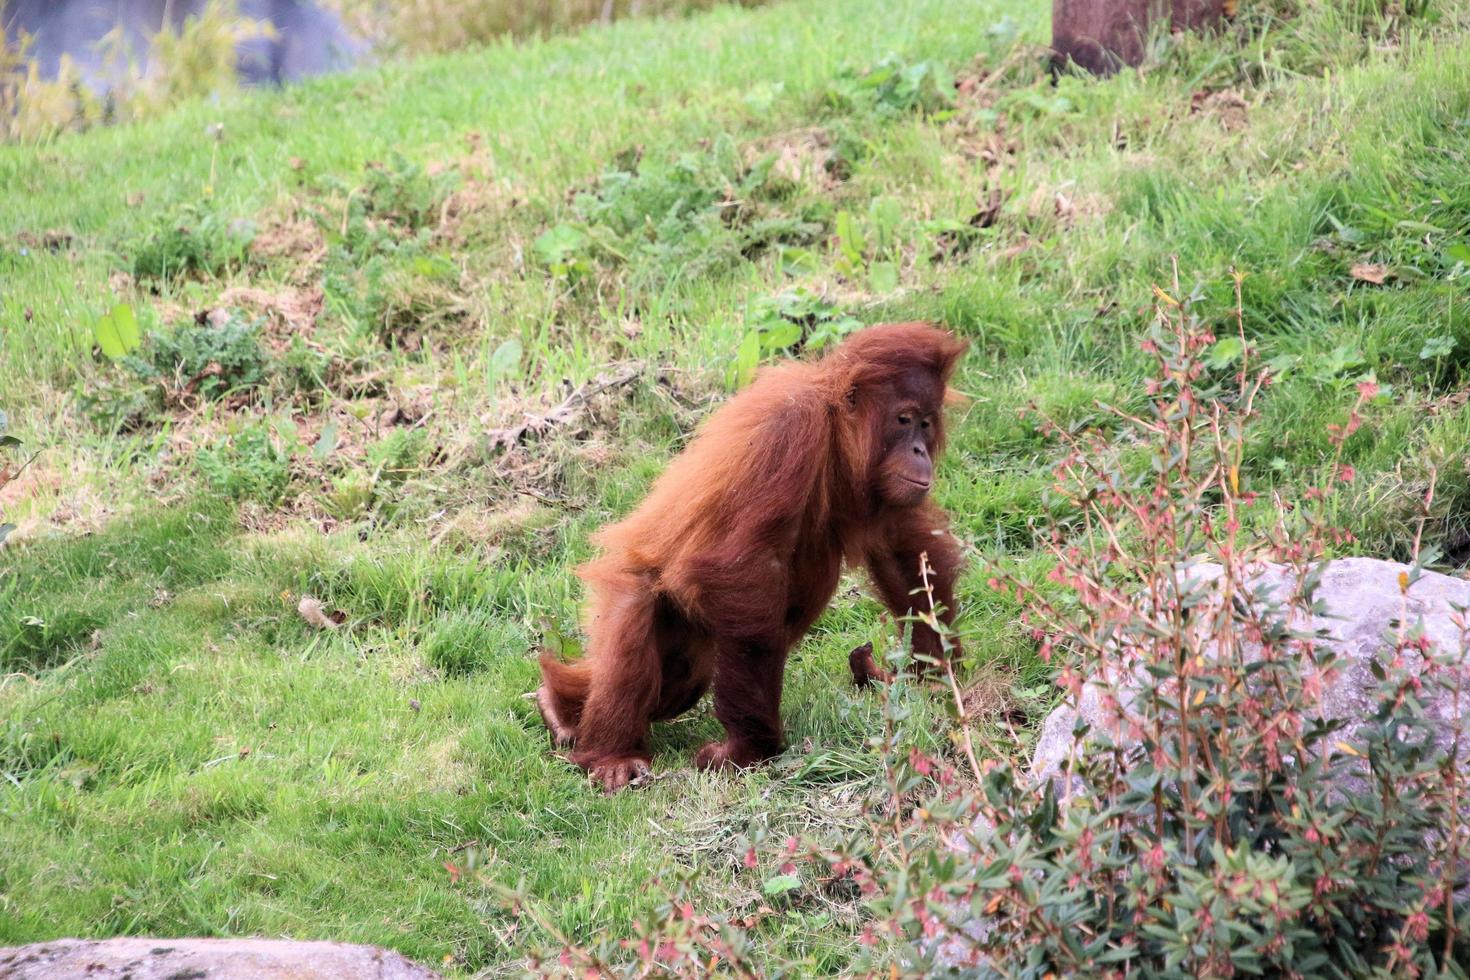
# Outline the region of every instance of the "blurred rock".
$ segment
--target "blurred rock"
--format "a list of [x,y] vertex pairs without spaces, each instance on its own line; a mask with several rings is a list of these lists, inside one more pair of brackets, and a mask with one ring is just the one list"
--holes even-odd
[[438,980],[439,975],[395,953],[375,947],[328,942],[302,942],[266,939],[178,939],[121,938],[106,940],[65,939],[0,950],[0,980],[251,980]]
[[[1332,683],[1325,686],[1318,704],[1322,717],[1345,720],[1348,738],[1376,711],[1379,686],[1369,664],[1394,646],[1386,637],[1399,619],[1412,628],[1422,623],[1424,632],[1441,652],[1456,654],[1462,666],[1470,659],[1453,619],[1458,607],[1470,606],[1470,581],[1427,571],[1401,595],[1400,575],[1413,571],[1406,565],[1369,558],[1343,558],[1329,563],[1316,594],[1323,614],[1312,616],[1304,628],[1327,631],[1323,641],[1343,658]],[[1112,726],[1114,719],[1104,708],[1100,687],[1085,683],[1078,707],[1062,704],[1047,716],[1029,770],[1033,778],[1054,780],[1061,799],[1081,789],[1081,780],[1064,776],[1068,763],[1082,760],[1092,745],[1087,739],[1077,740],[1073,734],[1080,715],[1094,731]],[[995,924],[985,916],[970,916],[968,906],[957,906],[959,929],[941,932],[925,950],[948,968],[975,970],[980,976],[1003,970],[976,949],[988,940]],[[1450,693],[1428,684],[1421,699],[1426,718],[1436,726],[1435,737],[1442,752],[1451,749],[1457,715]],[[1265,565],[1253,580],[1259,594],[1281,594],[1293,584],[1289,568]],[[1200,564],[1190,570],[1196,582],[1211,582],[1221,574],[1218,565]],[[1140,669],[1129,684],[1120,684],[1119,697],[1124,701],[1151,679]],[[1359,775],[1344,775],[1342,792],[1361,792],[1364,785]],[[980,817],[973,825],[974,837],[982,839],[995,832],[993,826]],[[1411,671],[1422,661],[1411,651],[1404,656]],[[1211,617],[1201,608],[1193,621],[1207,623]],[[1461,901],[1470,900],[1469,886],[1456,894]]]
[[[1316,595],[1325,615],[1313,616],[1305,628],[1326,631],[1324,642],[1345,659],[1333,680],[1323,691],[1319,709],[1323,718],[1345,720],[1349,736],[1376,708],[1379,683],[1370,670],[1374,657],[1392,647],[1384,637],[1393,622],[1403,617],[1410,628],[1421,621],[1426,635],[1440,651],[1457,653],[1462,663],[1466,660],[1459,629],[1452,621],[1457,606],[1470,606],[1470,581],[1426,571],[1410,588],[1406,597],[1400,595],[1399,577],[1412,571],[1408,565],[1368,558],[1345,558],[1329,562]],[[1094,730],[1109,725],[1097,686],[1084,684],[1078,708],[1063,704],[1047,716],[1032,759],[1031,772],[1037,778],[1053,777],[1070,755],[1087,750],[1085,744],[1079,746],[1072,736],[1079,714]],[[1426,717],[1439,725],[1440,747],[1446,748],[1456,715],[1449,693],[1429,685],[1422,699]],[[1260,573],[1257,586],[1274,592],[1287,586],[1287,571],[1272,565]],[[1193,572],[1202,581],[1219,576],[1218,566],[1200,564]],[[1412,670],[1418,655],[1406,655]]]
[[[10,0],[0,5],[6,36],[13,45],[22,33],[33,36],[29,55],[35,59],[43,78],[55,78],[63,56],[69,56],[89,86],[100,92],[111,87],[98,42],[114,29],[120,29],[127,46],[145,59],[149,40],[162,28],[166,15],[175,29],[204,10],[208,0]],[[238,0],[239,15],[271,24],[274,37],[249,40],[238,47],[240,77],[247,84],[277,84],[350,66],[366,52],[366,45],[350,36],[336,16],[309,0]]]

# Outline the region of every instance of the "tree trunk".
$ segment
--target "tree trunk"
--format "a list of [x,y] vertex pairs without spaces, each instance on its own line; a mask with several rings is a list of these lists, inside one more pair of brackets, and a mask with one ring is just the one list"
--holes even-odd
[[1053,0],[1053,42],[1054,60],[1060,67],[1070,62],[1093,74],[1108,75],[1125,66],[1136,66],[1142,62],[1150,29],[1155,24],[1167,19],[1172,30],[1197,30],[1210,27],[1220,22],[1225,12],[1226,0]]

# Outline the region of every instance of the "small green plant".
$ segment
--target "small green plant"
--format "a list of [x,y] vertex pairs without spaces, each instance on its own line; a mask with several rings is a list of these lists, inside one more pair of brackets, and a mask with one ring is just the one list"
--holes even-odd
[[320,402],[330,390],[340,367],[339,358],[332,353],[306,343],[300,336],[293,336],[290,345],[280,353],[274,365],[277,389],[289,396],[298,396],[310,403]]
[[518,378],[524,353],[523,346],[519,339],[508,338],[497,345],[489,357],[486,367],[486,380],[488,385],[493,386],[498,380]]
[[322,500],[323,506],[327,513],[337,520],[347,522],[358,520],[368,515],[373,506],[376,488],[373,475],[357,470],[352,470],[332,478],[330,486]]
[[892,55],[867,72],[848,69],[841,72],[828,88],[825,98],[830,108],[847,113],[866,111],[887,116],[915,113],[942,119],[952,109],[954,102],[954,75],[946,66],[936,61],[905,62]]
[[509,649],[519,653],[526,641],[517,628],[502,617],[491,617],[471,612],[445,614],[434,623],[422,645],[424,657],[432,667],[451,677],[467,676],[489,666]]
[[235,312],[221,325],[191,323],[171,331],[150,334],[146,345],[125,363],[139,378],[156,382],[169,392],[197,394],[201,399],[212,400],[230,393],[254,389],[265,383],[269,364],[267,357],[258,340],[260,324],[246,320]]
[[802,286],[756,301],[747,318],[747,328],[725,380],[732,389],[742,387],[751,380],[760,361],[767,356],[790,353],[800,350],[819,350],[836,342],[862,325],[857,319],[843,313],[838,307]]
[[536,255],[554,278],[564,280],[576,280],[589,275],[593,271],[592,238],[584,226],[562,222],[545,231],[534,240],[533,247]]
[[460,172],[452,167],[435,173],[395,152],[386,163],[368,163],[360,185],[328,179],[327,188],[341,195],[345,214],[339,227],[326,229],[330,247],[323,280],[330,305],[359,328],[360,336],[369,337],[386,346],[416,348],[435,325],[462,320],[468,304],[460,290],[458,265],[451,256],[435,250],[434,236],[443,203],[459,184]]
[[578,283],[591,275],[600,261],[610,266],[628,265],[655,282],[705,275],[744,260],[753,260],[774,247],[811,245],[819,240],[829,221],[830,205],[819,199],[801,200],[790,180],[773,173],[777,156],[769,152],[750,162],[731,140],[721,137],[705,152],[684,154],[667,163],[649,163],[629,159],[601,176],[596,185],[575,195],[571,209],[578,220],[557,223],[537,238],[534,247],[538,258],[554,277]]
[[379,475],[380,479],[395,483],[401,482],[420,470],[429,456],[429,435],[427,429],[421,428],[395,428],[378,442],[368,447],[366,453],[369,463]]
[[899,282],[900,259],[898,233],[903,217],[902,207],[896,199],[889,197],[877,197],[870,202],[865,229],[849,210],[837,213],[834,231],[837,256],[834,266],[840,273],[854,280],[866,279],[875,293],[888,293],[896,289]]
[[416,232],[437,223],[439,210],[446,198],[459,185],[460,173],[456,168],[446,168],[436,173],[394,151],[384,163],[370,162],[365,167],[363,184],[353,196],[353,204],[363,215],[389,222],[409,232]]
[[258,341],[259,325],[234,314],[220,325],[192,322],[169,331],[147,330],[137,343],[139,329],[129,305],[117,306],[94,330],[103,352],[128,351],[116,357],[114,370],[81,382],[77,396],[81,408],[104,431],[133,431],[154,421],[164,412],[179,405],[255,392],[267,382],[272,365]]
[[104,432],[130,432],[135,431],[155,421],[163,409],[164,398],[157,383],[145,380],[125,368],[110,375],[79,383],[77,393],[78,406],[94,426]]
[[1066,116],[1077,111],[1077,104],[1066,92],[1078,89],[1080,81],[1072,76],[1063,76],[1056,85],[1044,82],[1008,93],[998,104],[997,109],[1019,119],[1028,119]]
[[290,480],[290,458],[294,447],[292,434],[280,435],[267,422],[254,422],[237,429],[209,446],[199,449],[195,456],[196,467],[208,486],[216,493],[233,500],[254,502],[275,507],[284,499]]
[[161,217],[152,229],[124,247],[124,252],[132,255],[132,273],[140,279],[172,280],[187,276],[217,276],[242,266],[248,247],[256,234],[255,223],[248,219],[231,217],[213,209],[193,204],[185,204]]

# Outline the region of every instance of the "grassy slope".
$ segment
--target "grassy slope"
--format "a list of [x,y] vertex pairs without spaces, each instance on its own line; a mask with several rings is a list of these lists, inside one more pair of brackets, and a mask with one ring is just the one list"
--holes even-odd
[[[544,618],[571,623],[577,596],[570,574],[593,527],[630,506],[717,389],[753,303],[793,283],[771,253],[692,268],[685,252],[641,248],[635,233],[579,287],[553,280],[533,259],[535,236],[570,217],[567,188],[587,185],[630,145],[641,146],[645,172],[814,124],[856,142],[848,181],[801,186],[771,206],[831,221],[833,205],[865,216],[874,197],[899,201],[901,289],[880,296],[837,272],[838,250],[824,243],[796,282],[826,291],[859,319],[940,316],[976,342],[961,385],[978,396],[959,424],[941,492],[961,531],[990,557],[1034,561],[1028,522],[1043,513],[1044,464],[1056,451],[1015,413],[1030,401],[1069,421],[1095,416],[1095,402],[1137,403],[1151,282],[1168,281],[1171,255],[1225,324],[1232,266],[1245,270],[1246,329],[1283,374],[1266,399],[1245,477],[1257,490],[1308,483],[1360,377],[1392,384],[1348,449],[1360,477],[1342,496],[1343,519],[1371,549],[1399,553],[1430,463],[1443,466],[1429,538],[1453,546],[1465,528],[1470,414],[1458,398],[1470,337],[1460,245],[1470,236],[1470,49],[1453,36],[1372,44],[1321,12],[1248,44],[1194,44],[1145,75],[1049,88],[1027,56],[947,121],[823,99],[844,68],[867,68],[886,55],[963,70],[977,52],[1001,63],[1008,40],[987,30],[1008,15],[1034,40],[1042,29],[1032,5],[801,1],[439,58],[179,110],[152,124],[72,136],[40,149],[1,148],[0,406],[40,457],[24,492],[2,499],[26,532],[0,571],[0,940],[80,933],[270,933],[385,943],[425,962],[508,968],[545,934],[507,918],[482,882],[452,882],[442,864],[478,852],[491,879],[526,883],[557,927],[574,936],[619,926],[656,903],[647,882],[685,866],[712,903],[754,910],[762,877],[739,868],[737,835],[754,829],[852,822],[873,767],[862,746],[877,711],[840,691],[844,651],[878,631],[874,604],[843,597],[796,656],[789,683],[791,758],[770,770],[717,780],[681,768],[715,723],[703,712],[661,729],[655,785],[605,800],[549,755],[525,693],[536,675],[528,649]],[[299,270],[279,260],[144,291],[108,275],[131,264],[139,236],[170,225],[180,203],[261,219],[298,207],[327,231],[327,306],[314,338],[333,359],[382,374],[388,394],[411,393],[433,409],[422,428],[445,451],[414,458],[405,478],[375,483],[373,511],[330,535],[201,493],[192,455],[259,419],[351,409],[351,393],[270,390],[268,402],[206,410],[128,435],[104,431],[77,406],[117,372],[80,351],[115,287],[153,322],[169,308],[207,306],[230,284],[282,289]],[[452,239],[428,218],[426,255],[453,263],[451,277],[410,261],[393,281],[427,320],[452,305],[451,329],[420,351],[384,350],[346,220],[367,160],[460,161],[468,132],[482,133],[491,206],[471,213]],[[581,440],[552,436],[531,454],[552,474],[528,499],[483,448],[483,432],[597,374],[612,358],[651,365]],[[852,941],[851,910],[809,894],[763,919],[761,936],[827,971],[839,967]],[[1022,686],[1033,679],[1008,607],[985,591],[978,566],[963,588],[969,649]],[[966,220],[990,186],[1008,195],[1001,220],[960,257],[936,261],[934,219]],[[292,610],[305,591],[350,614],[348,629],[315,633]],[[1201,87],[1234,87],[1249,104],[1242,127],[1189,99]],[[19,233],[56,228],[76,236],[62,253],[20,249]],[[290,498],[331,497],[296,449]],[[491,354],[510,336],[526,351],[512,378],[494,378]],[[1348,269],[1363,260],[1392,267],[1386,287],[1354,280]],[[911,738],[944,739],[936,709],[921,705]],[[330,476],[365,480],[373,459],[345,454]],[[678,233],[725,248],[724,231],[695,224]],[[1448,353],[1420,355],[1436,337],[1450,337]],[[205,125],[225,123],[218,149]]]

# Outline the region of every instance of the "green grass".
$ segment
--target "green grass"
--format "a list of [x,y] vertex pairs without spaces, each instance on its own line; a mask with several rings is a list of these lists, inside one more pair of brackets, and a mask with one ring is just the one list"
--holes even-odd
[[[1384,388],[1345,453],[1358,478],[1332,501],[1362,551],[1406,558],[1431,467],[1439,471],[1425,541],[1463,559],[1470,528],[1470,410],[1464,397],[1470,349],[1470,54],[1463,5],[1446,4],[1409,23],[1362,5],[1248,11],[1226,38],[1163,42],[1144,73],[1051,83],[1041,67],[1042,11],[1018,2],[797,0],[432,58],[181,108],[153,122],[0,149],[0,407],[35,462],[0,495],[0,518],[20,525],[0,563],[0,943],[76,934],[275,934],[382,943],[452,972],[513,971],[552,937],[505,912],[489,882],[524,888],[563,934],[620,933],[660,900],[650,881],[691,874],[694,892],[717,909],[756,911],[762,877],[740,866],[743,835],[856,826],[878,763],[865,742],[881,723],[876,703],[845,692],[845,651],[882,633],[876,604],[844,592],[791,661],[787,757],[763,771],[719,779],[689,772],[688,753],[717,727],[704,709],[659,730],[655,783],[608,800],[551,755],[527,693],[542,636],[573,632],[579,593],[570,569],[589,555],[588,533],[627,510],[725,388],[747,331],[777,332],[805,313],[824,323],[937,317],[973,341],[958,384],[974,398],[958,415],[939,495],[978,554],[962,585],[963,626],[976,671],[999,672],[1034,717],[1040,677],[1009,601],[986,590],[983,559],[1038,564],[1033,527],[1048,516],[1046,467],[1060,449],[1017,412],[1031,404],[1066,424],[1111,424],[1098,404],[1140,405],[1153,283],[1193,293],[1222,336],[1234,333],[1232,268],[1244,272],[1244,330],[1277,373],[1250,437],[1243,481],[1290,495],[1323,478],[1329,436],[1367,377]],[[854,949],[858,911],[812,893],[763,914],[756,933],[776,957],[807,957],[813,972],[838,972]],[[118,301],[133,304],[150,339],[122,364],[92,350],[92,324]],[[494,438],[592,382],[607,383],[578,418],[505,453]],[[219,336],[192,315],[222,305],[259,329],[230,334],[229,372],[204,375],[193,360]],[[943,705],[920,696],[906,738],[946,745]],[[295,611],[303,593],[347,614],[339,630],[314,630]],[[967,223],[995,188],[1004,204],[989,228]],[[321,311],[293,319],[279,310],[319,290]],[[1353,276],[1356,264],[1385,266],[1382,285]]]

